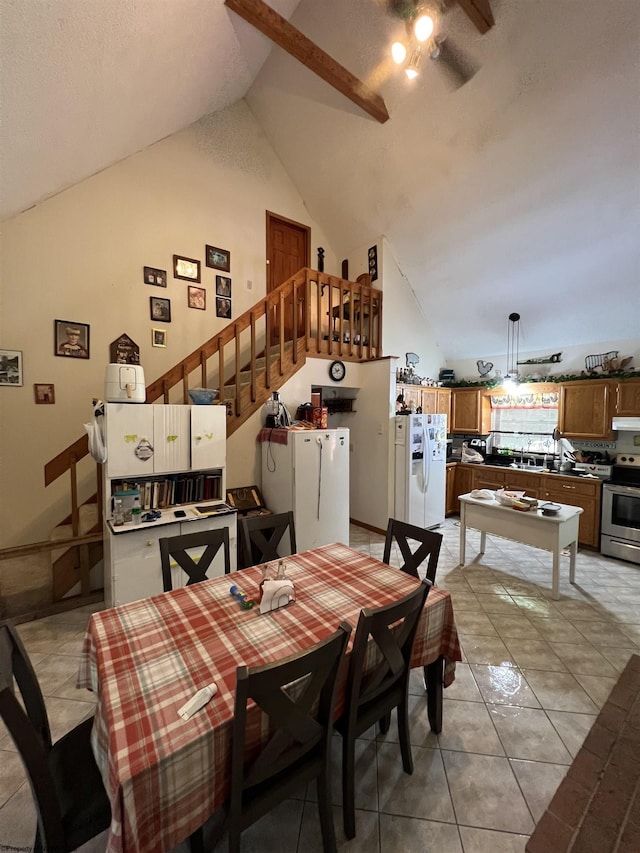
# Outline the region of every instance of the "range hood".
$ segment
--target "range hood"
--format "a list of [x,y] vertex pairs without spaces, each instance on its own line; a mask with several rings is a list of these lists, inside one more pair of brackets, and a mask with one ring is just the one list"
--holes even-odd
[[614,417],[612,423],[612,429],[622,431],[632,431],[640,433],[640,417]]

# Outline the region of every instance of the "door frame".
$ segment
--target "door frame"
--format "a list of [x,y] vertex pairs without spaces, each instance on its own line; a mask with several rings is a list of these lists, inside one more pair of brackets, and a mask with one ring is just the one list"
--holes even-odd
[[305,262],[304,266],[310,267],[311,240],[311,227],[286,217],[277,214],[267,210],[266,213],[266,294],[270,293],[274,288],[272,284],[271,269],[271,253],[272,249],[271,238],[271,225],[274,221],[283,223],[294,226],[305,233]]

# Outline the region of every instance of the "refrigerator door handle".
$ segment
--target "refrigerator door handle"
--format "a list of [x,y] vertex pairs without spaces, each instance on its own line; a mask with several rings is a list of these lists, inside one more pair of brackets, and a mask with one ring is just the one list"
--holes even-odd
[[320,519],[321,496],[322,482],[322,458],[323,444],[322,439],[319,435],[316,440],[319,447],[319,468],[318,483],[317,506],[317,519]]
[[431,469],[431,462],[430,458],[431,454],[431,449],[427,432],[427,430],[423,425],[423,473],[424,493],[426,494],[428,488]]

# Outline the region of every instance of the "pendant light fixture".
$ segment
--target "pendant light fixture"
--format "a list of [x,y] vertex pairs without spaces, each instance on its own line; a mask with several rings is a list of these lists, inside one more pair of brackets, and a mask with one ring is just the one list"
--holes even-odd
[[517,387],[519,378],[517,366],[519,358],[520,314],[516,312],[511,312],[508,318],[507,362],[504,386],[509,387],[513,389]]

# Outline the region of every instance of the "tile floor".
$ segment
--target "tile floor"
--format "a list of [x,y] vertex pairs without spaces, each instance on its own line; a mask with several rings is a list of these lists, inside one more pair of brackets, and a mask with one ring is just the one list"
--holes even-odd
[[[489,536],[486,554],[462,570],[457,564],[459,528],[455,519],[448,519],[442,529],[444,537],[436,582],[451,593],[465,661],[458,665],[455,683],[445,691],[443,732],[438,738],[429,731],[419,673],[412,674],[412,740],[415,771],[411,778],[402,772],[395,719],[386,737],[371,731],[358,742],[357,838],[347,843],[341,832],[339,738],[335,742],[335,820],[340,849],[386,853],[429,850],[435,853],[523,853],[527,839],[567,769],[629,656],[640,648],[640,568],[586,551],[579,552],[576,588],[567,583],[568,558],[562,558],[561,601],[550,599],[550,554]],[[78,657],[89,610],[81,609],[18,626],[45,693],[54,740],[93,711],[91,694],[75,689]],[[314,790],[311,786],[248,830],[243,837],[243,851],[313,853],[322,849]],[[0,728],[0,845],[29,848],[33,841],[35,820],[30,792],[9,736]],[[384,538],[352,526],[351,545],[381,559]],[[469,531],[468,557],[477,553],[479,534]],[[104,851],[104,835],[82,849]]]

